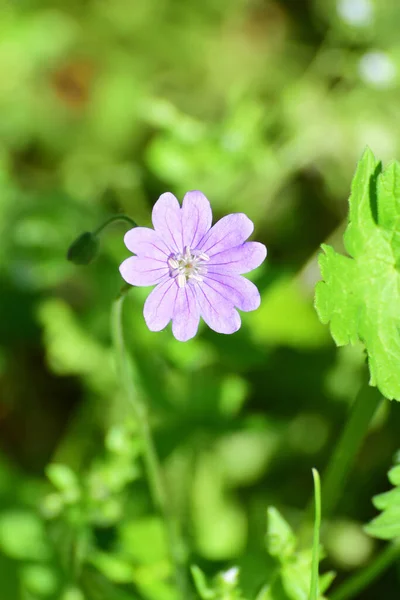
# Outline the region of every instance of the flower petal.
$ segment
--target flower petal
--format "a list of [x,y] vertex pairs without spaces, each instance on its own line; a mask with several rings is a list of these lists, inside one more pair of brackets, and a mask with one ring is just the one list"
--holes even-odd
[[133,253],[141,257],[147,257],[161,260],[163,259],[167,260],[168,255],[170,254],[170,250],[157,233],[152,229],[144,227],[136,227],[127,232],[124,237],[124,242],[127,248]]
[[246,241],[253,231],[254,227],[253,223],[247,216],[242,213],[235,213],[226,216],[219,220],[210,230],[199,244],[198,249],[211,256],[229,249],[236,247]]
[[245,312],[256,310],[260,306],[261,298],[257,287],[249,280],[239,275],[217,274],[208,273],[203,283],[205,283],[222,297],[231,302],[236,307]]
[[152,216],[153,225],[156,232],[162,239],[172,252],[179,252],[183,251],[181,212],[179,203],[175,196],[168,192],[161,195],[153,207]]
[[210,328],[219,333],[231,334],[238,330],[241,325],[241,320],[231,301],[208,285],[205,279],[200,285],[196,285],[196,296],[202,318]]
[[213,255],[210,261],[207,265],[208,271],[212,272],[241,274],[249,272],[261,265],[265,259],[267,254],[267,250],[264,244],[257,242],[245,242],[245,243],[232,249],[226,250],[217,254]]
[[159,331],[165,328],[171,319],[173,314],[178,288],[174,279],[168,277],[165,281],[156,286],[151,292],[147,298],[144,305],[144,316],[147,326],[152,331]]
[[203,193],[199,191],[188,191],[184,197],[182,207],[182,221],[183,243],[185,248],[187,246],[194,249],[211,227],[212,221],[212,213],[210,203]]
[[184,288],[180,288],[177,295],[173,315],[172,332],[176,339],[180,341],[186,341],[194,337],[197,332],[200,316],[195,293],[193,287],[187,284]]
[[165,275],[169,275],[169,270],[166,262],[150,258],[141,258],[136,256],[132,256],[123,261],[119,268],[121,274],[124,280],[131,285],[140,286],[148,286],[157,284]]

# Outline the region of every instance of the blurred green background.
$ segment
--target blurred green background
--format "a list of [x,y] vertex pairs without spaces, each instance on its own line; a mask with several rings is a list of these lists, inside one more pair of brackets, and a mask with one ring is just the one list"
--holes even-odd
[[[126,302],[126,338],[133,358],[136,392],[147,403],[168,486],[170,503],[179,514],[190,548],[190,560],[210,575],[233,564],[241,566],[241,588],[251,600],[272,571],[264,546],[267,507],[274,504],[297,529],[312,492],[311,467],[323,471],[358,389],[367,376],[361,347],[335,349],[327,328],[320,325],[313,307],[313,289],[318,277],[316,257],[320,243],[328,239],[339,249],[352,173],[366,143],[384,161],[400,156],[400,4],[395,0],[73,0],[0,0],[0,600],[102,600],[173,600],[162,526],[152,507],[144,477],[140,444],[115,371],[110,332],[110,307],[122,284],[117,265],[129,254],[123,244],[124,224],[116,224],[103,236],[101,257],[88,267],[79,268],[65,261],[66,250],[75,237],[116,213],[125,212],[140,224],[149,225],[152,204],[167,189],[181,198],[188,189],[201,189],[212,202],[215,219],[233,211],[246,212],[255,223],[254,238],[268,245],[268,261],[251,276],[262,292],[262,308],[244,316],[242,329],[233,336],[221,336],[203,327],[196,339],[182,345],[169,332],[149,333],[141,312],[148,289],[132,289]],[[377,414],[337,510],[324,525],[325,567],[337,570],[336,585],[355,569],[367,565],[381,545],[364,534],[361,526],[375,514],[370,496],[388,488],[386,473],[399,446],[400,411],[396,403],[385,403]],[[361,598],[398,598],[400,572],[393,566]]]

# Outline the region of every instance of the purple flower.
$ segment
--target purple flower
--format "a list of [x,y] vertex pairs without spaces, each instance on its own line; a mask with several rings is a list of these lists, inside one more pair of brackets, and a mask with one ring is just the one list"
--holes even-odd
[[254,230],[253,223],[242,213],[229,214],[212,226],[212,213],[209,201],[200,191],[191,191],[186,194],[181,208],[173,193],[163,193],[154,206],[152,214],[153,229],[141,227],[134,228],[127,232],[124,239],[127,248],[136,255],[125,260],[120,267],[121,274],[125,281],[134,286],[157,285],[151,292],[144,305],[144,317],[150,331],[161,331],[172,319],[172,331],[177,340],[186,341],[195,336],[198,328],[200,317],[216,332],[230,334],[238,330],[242,324],[236,307],[245,312],[257,309],[260,304],[260,295],[256,286],[241,275],[259,266],[266,258],[266,246],[257,242],[245,242]]

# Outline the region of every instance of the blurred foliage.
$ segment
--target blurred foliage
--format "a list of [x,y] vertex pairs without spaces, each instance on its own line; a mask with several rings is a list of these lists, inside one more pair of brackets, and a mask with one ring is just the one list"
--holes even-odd
[[[125,329],[135,375],[135,390],[147,403],[172,507],[180,515],[199,594],[252,600],[306,598],[291,587],[288,572],[300,587],[309,564],[310,526],[304,507],[312,494],[311,466],[323,470],[356,392],[367,376],[361,347],[336,349],[311,306],[317,274],[316,252],[326,238],[339,252],[353,168],[367,143],[384,162],[400,155],[400,43],[398,33],[400,6],[395,0],[191,0],[85,0],[0,0],[0,443],[0,600],[175,600],[163,526],[155,512],[143,474],[142,448],[115,370],[109,323],[110,307],[122,284],[117,265],[127,256],[123,241],[124,226],[116,223],[102,238],[100,257],[85,268],[66,262],[67,247],[84,231],[91,231],[112,214],[127,213],[139,224],[149,225],[151,208],[159,194],[169,189],[180,197],[189,189],[201,189],[211,200],[215,217],[242,210],[255,222],[255,238],[268,245],[269,261],[252,276],[263,294],[261,310],[243,317],[243,328],[233,336],[219,336],[203,327],[196,339],[180,345],[168,330],[155,334],[147,330],[141,313],[147,290],[133,289],[126,300]],[[385,473],[398,446],[399,411],[387,403],[374,420],[341,502],[321,534],[326,553],[321,571],[337,570],[336,586],[347,571],[367,565],[378,548],[361,528],[374,515],[370,497],[386,488]],[[265,550],[265,510],[273,504],[298,534],[298,551],[289,542],[285,562]],[[363,595],[363,600],[398,598],[398,572],[394,567]]]
[[399,537],[400,532],[399,519],[400,475],[400,465],[396,465],[389,470],[388,475],[389,480],[395,487],[391,490],[374,496],[373,501],[375,507],[383,512],[372,520],[365,528],[370,535],[383,539],[391,540]]

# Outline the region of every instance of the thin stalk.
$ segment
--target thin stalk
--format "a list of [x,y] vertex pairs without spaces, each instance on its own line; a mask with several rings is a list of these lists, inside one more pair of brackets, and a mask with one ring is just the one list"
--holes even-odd
[[112,313],[112,332],[118,367],[119,372],[128,402],[135,414],[143,447],[144,458],[149,486],[153,502],[165,525],[171,560],[174,566],[176,583],[182,600],[190,599],[190,593],[186,573],[184,554],[184,545],[181,540],[176,520],[170,511],[159,461],[150,429],[146,407],[141,400],[133,384],[131,367],[125,345],[123,330],[123,305],[126,294],[121,294],[114,303]]
[[362,591],[368,587],[370,583],[377,579],[385,570],[389,568],[391,564],[400,558],[400,540],[397,540],[386,546],[384,550],[378,555],[372,563],[346,581],[334,592],[330,596],[330,600],[350,600],[360,595]]
[[131,227],[137,227],[137,225],[135,221],[128,216],[123,214],[118,214],[120,215],[115,215],[106,220],[106,221],[93,231],[93,235],[97,235],[105,228],[110,224],[116,221],[124,221],[128,223]]
[[312,473],[314,482],[314,492],[315,514],[313,540],[312,556],[311,577],[309,600],[317,600],[319,596],[319,554],[321,517],[321,497],[320,480],[318,472],[316,469],[312,469]]
[[370,386],[365,382],[358,392],[345,427],[330,460],[322,480],[323,511],[325,516],[331,514],[336,507],[338,501],[341,497],[351,468],[363,441],[371,421],[381,401],[382,397],[377,388]]

